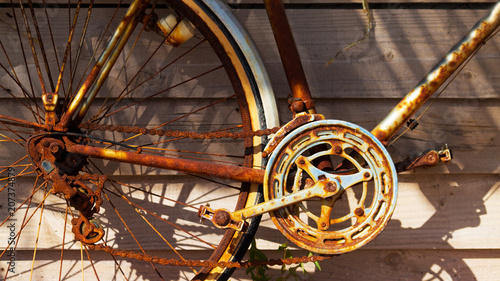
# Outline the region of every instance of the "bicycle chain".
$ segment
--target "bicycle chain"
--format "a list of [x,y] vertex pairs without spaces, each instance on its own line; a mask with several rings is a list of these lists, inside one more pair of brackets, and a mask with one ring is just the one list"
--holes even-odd
[[269,266],[286,264],[287,265],[321,261],[330,259],[334,256],[315,256],[317,255],[290,258],[284,259],[273,259],[265,261],[261,260],[255,261],[235,262],[229,261],[225,262],[225,261],[218,262],[214,261],[209,261],[177,259],[169,259],[123,250],[118,250],[106,245],[100,244],[95,244],[91,245],[85,245],[92,250],[108,252],[112,255],[142,261],[151,262],[157,264],[173,266],[204,267],[208,267],[213,268],[217,267],[224,268],[247,268],[257,266]]
[[96,187],[97,185],[96,192],[86,186],[82,186],[88,194],[92,196],[91,202],[93,205],[93,210],[91,216],[95,213],[98,213],[103,202],[101,195],[102,191],[104,188],[104,184],[107,180],[107,177],[103,175],[99,175],[88,173],[84,173],[84,174],[72,176],[68,175],[63,175],[62,178],[67,181],[76,182],[80,182],[83,180],[88,180],[92,181],[97,182]]
[[115,132],[119,132],[132,133],[146,135],[154,135],[171,137],[182,138],[202,139],[227,138],[231,138],[235,139],[274,134],[279,131],[279,127],[275,127],[270,129],[259,130],[255,131],[249,131],[237,133],[228,132],[224,131],[218,132],[210,132],[200,133],[184,131],[177,131],[157,129],[150,129],[132,126],[101,125],[93,123],[83,123],[78,126],[82,129],[106,131]]
[[[247,261],[243,262],[223,261],[218,262],[214,261],[210,261],[178,259],[169,259],[123,250],[118,250],[103,244],[84,244],[89,248],[93,250],[106,252],[116,256],[159,264],[163,265],[196,267],[245,268],[259,266],[287,265],[321,261],[332,258],[332,256],[319,256],[315,255],[282,259],[273,259],[265,261]],[[281,128],[277,127],[269,129],[237,133],[225,132],[215,132],[199,133],[184,131],[176,131],[157,129],[150,129],[138,127],[126,126],[102,125],[90,123],[83,123],[78,128],[104,131],[132,133],[146,135],[153,135],[182,138],[202,139],[227,138],[231,138],[235,139],[274,134]]]

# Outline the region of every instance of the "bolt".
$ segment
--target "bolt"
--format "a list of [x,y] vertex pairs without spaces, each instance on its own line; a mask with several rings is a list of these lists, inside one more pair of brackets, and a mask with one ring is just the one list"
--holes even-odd
[[366,178],[369,178],[370,177],[370,173],[368,172],[366,172],[362,175]]
[[50,146],[50,142],[47,140],[43,140],[42,143],[43,146],[47,148]]
[[431,162],[431,164],[436,162],[436,158],[434,154],[430,154],[429,156],[428,154],[427,160],[430,164]]
[[223,210],[216,210],[214,214],[214,223],[222,227],[226,226],[231,222],[231,218],[229,213],[227,211]]
[[334,150],[335,154],[341,154],[343,151],[342,147],[340,146],[335,146]]
[[354,212],[355,212],[356,216],[360,216],[359,217],[364,215],[364,209],[362,208],[356,208]]
[[50,151],[54,154],[55,154],[61,151],[61,146],[58,144],[57,143],[53,144],[50,148]]
[[322,228],[325,228],[326,227],[326,223],[325,222],[321,222],[321,224],[320,224]]
[[336,182],[331,182],[331,181],[326,183],[325,190],[329,192],[336,192],[337,190],[337,186]]
[[305,165],[306,163],[304,159],[300,159],[299,162],[300,165]]

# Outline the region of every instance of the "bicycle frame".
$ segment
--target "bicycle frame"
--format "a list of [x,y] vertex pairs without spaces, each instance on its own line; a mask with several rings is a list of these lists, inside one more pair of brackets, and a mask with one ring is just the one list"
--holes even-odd
[[[500,24],[500,0],[494,6],[487,15],[480,20],[459,43],[454,46],[446,55],[389,114],[386,118],[371,131],[381,142],[386,144],[394,135],[411,117],[470,56],[475,52]],[[213,163],[209,164],[199,161],[147,155],[120,150],[106,149],[71,143],[68,139],[66,143],[68,152],[109,160],[142,165],[191,173],[199,175],[212,176],[244,182],[263,184],[264,180],[264,171],[260,169],[233,166]],[[86,80],[71,103],[68,111],[57,125],[56,129],[63,131],[67,129],[72,120],[73,115],[80,109],[74,122],[80,122],[120,53],[133,30],[139,21],[135,15],[143,11],[149,0],[135,0],[130,7],[116,32]],[[281,0],[264,0],[265,4],[286,74],[292,93],[292,112],[302,112],[315,113],[314,102],[311,96],[292,34]]]
[[[406,96],[387,116],[387,117],[370,132],[385,145],[394,135],[413,115],[447,80],[483,43],[500,24],[500,0],[491,10],[448,52],[445,56]],[[286,16],[284,7],[281,0],[264,0],[265,4],[283,64],[292,93],[293,99],[303,101],[306,110],[314,110],[314,106],[300,60]]]

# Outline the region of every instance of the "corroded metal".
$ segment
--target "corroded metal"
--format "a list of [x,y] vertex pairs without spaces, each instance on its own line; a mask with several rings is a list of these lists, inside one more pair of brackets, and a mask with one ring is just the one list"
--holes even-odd
[[236,216],[232,214],[229,210],[225,209],[220,209],[214,210],[207,206],[202,205],[198,212],[198,216],[203,220],[208,220],[212,222],[217,228],[224,229],[234,229],[238,231],[245,231],[248,225],[241,217]]
[[[94,83],[98,77],[101,79],[106,78],[99,74],[101,71],[110,57],[110,56],[117,55],[122,51],[114,49],[120,42],[124,35],[127,37],[126,33],[133,31],[127,27],[136,24],[138,19],[136,17],[140,9],[145,7],[149,2],[149,0],[143,0],[141,1],[134,1],[130,6],[126,14],[120,23],[108,44],[80,88],[68,107],[57,126],[60,129],[65,129],[69,124],[74,114],[80,107],[82,102]],[[107,67],[112,67],[112,65],[108,65]]]
[[[213,222],[218,228],[230,228],[241,231],[241,226],[246,219],[258,216],[270,212],[278,210],[284,207],[293,205],[305,200],[316,198],[326,198],[335,196],[343,192],[354,185],[363,181],[371,180],[372,176],[370,169],[364,169],[355,174],[345,175],[339,175],[327,173],[320,170],[315,167],[308,161],[306,157],[300,157],[296,163],[302,169],[307,171],[313,178],[316,183],[312,186],[308,188],[289,193],[284,196],[268,200],[265,202],[243,209],[232,212],[231,213],[224,209],[213,210],[207,207],[203,206],[203,210],[199,215],[203,218],[207,218]],[[224,224],[225,220],[216,217],[218,213],[224,216],[229,216],[229,222]]]
[[214,163],[203,161],[184,159],[162,156],[142,154],[120,150],[106,149],[85,145],[75,144],[67,140],[66,145],[68,152],[74,153],[91,157],[115,161],[152,167],[172,170],[206,176],[211,176],[243,182],[263,184],[264,170]]
[[265,5],[277,45],[285,72],[295,103],[290,105],[293,112],[297,112],[306,111],[312,114],[315,114],[315,105],[310,92],[296,45],[294,41],[290,26],[287,18],[283,4],[280,0],[264,0]]
[[105,231],[101,227],[98,222],[94,219],[88,219],[84,216],[80,216],[80,217],[72,219],[72,231],[75,235],[75,239],[87,245],[96,243],[104,237]]
[[318,114],[310,114],[300,113],[295,116],[295,118],[279,129],[268,143],[265,148],[263,152],[263,157],[267,157],[286,136],[289,133],[300,126],[309,122],[321,120],[325,120],[325,116]]
[[48,127],[49,128],[53,128],[55,125],[57,120],[56,109],[58,102],[58,95],[55,93],[43,93],[42,96],[42,100],[44,105],[45,115],[45,122]]
[[401,162],[396,164],[396,168],[398,173],[410,170],[417,168],[423,168],[436,166],[438,163],[443,162],[445,163],[451,161],[452,157],[451,151],[446,145],[443,149],[438,151],[434,150],[427,150],[421,153],[415,157],[410,159],[407,159]]
[[[271,207],[270,215],[277,228],[290,240],[298,246],[317,253],[328,254],[338,254],[354,250],[364,245],[376,237],[386,226],[394,210],[397,197],[397,173],[388,153],[380,142],[367,131],[360,127],[346,122],[331,120],[324,120],[308,123],[294,130],[280,143],[271,156],[267,165],[264,186],[264,196],[266,201],[278,205],[279,200],[301,202],[294,204],[281,203],[279,207]],[[333,170],[326,171],[319,168],[316,160],[329,155],[338,164],[347,161],[351,163],[352,169],[337,168]],[[340,214],[335,207],[342,200],[349,200],[349,206],[354,206],[345,214]],[[348,188],[360,196],[353,198],[345,195]],[[321,198],[319,200],[305,200],[313,197]],[[235,215],[246,210],[239,210],[231,214]],[[333,225],[342,225],[340,229]]]
[[[82,162],[74,161],[74,155],[65,151],[65,145],[63,141],[59,139],[52,138],[48,135],[42,134],[29,139],[27,147],[28,149],[28,154],[33,162],[35,168],[52,186],[52,192],[63,196],[70,206],[79,211],[80,216],[72,220],[73,226],[73,230],[76,239],[86,244],[92,244],[98,242],[104,235],[104,231],[92,216],[99,211],[103,201],[101,195],[106,180],[106,176],[88,175],[77,175],[83,166]],[[92,180],[97,186],[95,191],[84,183],[84,180]]]
[[84,217],[91,217],[94,213],[98,212],[102,201],[100,194],[103,187],[104,181],[97,177],[96,180],[100,180],[101,183],[95,192],[80,179],[70,175],[77,174],[82,168],[85,162],[84,160],[70,153],[65,153],[65,145],[62,140],[41,135],[30,138],[27,146],[28,154],[33,162],[34,166],[45,179],[52,184],[52,192],[55,194],[62,194],[68,203],[80,212]]
[[125,257],[131,259],[163,265],[176,266],[203,267],[208,267],[213,268],[217,267],[222,268],[249,268],[249,267],[281,265],[285,264],[288,265],[321,261],[330,259],[334,256],[317,256],[317,255],[279,259],[261,260],[241,262],[225,261],[212,261],[208,260],[204,261],[198,260],[174,259],[168,259],[136,252],[116,249],[110,246],[107,246],[103,244],[98,244],[94,245],[87,245],[87,248],[98,251],[103,251],[115,256]]
[[[80,123],[90,108],[91,105],[100,90],[104,84],[112,69],[118,59],[122,53],[125,46],[136,27],[140,19],[136,16],[133,16],[128,23],[114,51],[110,55],[106,62],[103,66],[99,76],[86,96],[86,98],[81,107],[75,119],[76,123]],[[125,16],[128,22],[128,15]],[[145,5],[146,3],[142,4]]]
[[150,135],[164,136],[169,137],[199,139],[230,138],[234,139],[268,135],[278,132],[280,128],[276,127],[268,129],[252,131],[236,132],[221,131],[200,133],[187,131],[177,131],[158,129],[151,129],[135,126],[105,125],[101,125],[93,123],[84,123],[79,125],[79,128],[84,129],[99,130],[104,131],[117,132],[132,133],[145,135],[149,134]]
[[407,121],[437,90],[465,60],[479,48],[483,43],[498,27],[500,23],[500,2],[497,2],[487,15],[480,20],[462,40],[451,49],[444,59],[442,59],[416,87],[388,114],[388,116],[371,131],[380,141],[384,143],[388,141]]

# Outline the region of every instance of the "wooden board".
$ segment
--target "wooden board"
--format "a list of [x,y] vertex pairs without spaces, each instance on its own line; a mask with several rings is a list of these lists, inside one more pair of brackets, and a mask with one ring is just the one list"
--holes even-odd
[[[369,38],[346,51],[342,50],[363,37],[367,18],[361,10],[313,9],[292,9],[287,12],[312,93],[317,97],[341,98],[375,98],[402,97],[407,94],[466,32],[484,14],[485,10],[439,10],[426,9],[408,10],[402,9],[374,10],[375,29]],[[499,98],[498,89],[500,83],[500,76],[494,71],[500,63],[498,52],[499,39],[496,35],[475,57],[460,74],[441,97],[446,98]],[[286,97],[289,92],[265,10],[257,9],[240,9],[234,12],[238,18],[247,28],[256,42],[265,61],[278,97]],[[332,64],[325,66],[338,52],[342,52]]]
[[[500,87],[500,43],[498,35],[488,43],[457,77],[454,82],[419,121],[417,129],[407,133],[388,149],[396,162],[427,149],[438,149],[447,142],[456,158],[451,163],[424,170],[406,172],[399,177],[400,189],[397,208],[385,231],[366,247],[322,263],[322,271],[317,271],[311,263],[306,265],[311,280],[428,280],[434,278],[445,280],[497,280],[500,263],[500,243],[498,222],[500,218],[500,174],[498,137],[500,129],[499,91]],[[392,1],[378,0],[369,2],[386,4],[373,10],[376,26],[369,38],[339,55],[335,62],[325,68],[325,63],[346,46],[362,37],[366,19],[362,11],[356,8],[329,9],[337,4],[361,3],[359,1],[288,0],[286,4],[294,4],[288,13],[313,93],[317,98],[318,110],[330,119],[347,120],[370,130],[418,81],[484,12],[484,8],[468,9],[466,4],[478,2],[473,0],[451,1],[459,4],[458,9],[433,9],[427,4],[403,9]],[[65,205],[61,199],[52,196],[43,215],[35,266],[44,273],[33,277],[57,281],[60,244],[65,243],[64,280],[82,280],[80,245],[74,242],[69,230],[63,243],[64,216]],[[161,172],[146,168],[96,161],[98,166],[118,181],[167,193],[197,206],[210,201],[215,208],[226,203],[208,198],[221,188],[219,183],[195,184],[192,177],[175,173]],[[207,98],[207,90],[221,98],[231,92],[225,81],[197,81],[197,83],[156,98],[118,120],[126,124],[137,116],[138,126],[153,126],[161,120],[169,120],[214,100]],[[263,57],[277,95],[282,125],[291,118],[286,99],[289,92],[265,14],[258,0],[229,0],[236,16],[249,31]],[[144,220],[126,202],[114,199],[128,223],[136,228],[149,254],[167,258],[176,258],[171,249],[144,226]],[[27,225],[17,252],[17,270],[14,280],[27,280],[38,229],[38,219]],[[138,246],[128,234],[108,202],[104,204],[106,211],[101,217],[115,246],[138,251]],[[285,240],[266,214],[257,234],[257,245],[271,258],[279,258],[275,251]],[[158,280],[149,264],[119,258],[118,263],[129,280]],[[235,117],[235,103],[228,103],[220,111],[194,115],[180,124],[179,130],[189,130],[194,122],[206,120],[216,123]],[[165,236],[176,238],[173,247],[192,259],[205,259],[208,253],[198,244],[183,244],[178,233],[165,224],[160,230]],[[114,275],[115,262],[108,254],[91,252],[91,257],[99,273],[100,280],[122,280],[121,272]],[[215,241],[217,237],[212,226],[198,224],[196,210],[177,208],[185,215],[182,224]],[[158,267],[165,280],[189,280],[193,275],[189,268],[180,274],[167,267]],[[12,97],[0,92],[0,114],[29,116],[21,112],[12,112]],[[172,207],[169,202],[153,199],[147,206],[159,214],[166,214]],[[206,147],[210,151],[234,152],[222,141]],[[0,161],[13,158],[10,147],[1,145]],[[93,276],[93,270],[84,251],[84,276]],[[251,280],[244,270],[237,270],[231,280]],[[130,197],[138,203],[146,199],[128,189]],[[103,19],[111,13],[102,7],[95,14]],[[10,229],[1,227],[0,240],[5,241]],[[203,56],[201,65],[211,65],[214,61],[208,56]],[[170,74],[161,78],[175,84],[177,76]],[[270,274],[275,278],[280,276],[279,267],[272,267]],[[235,197],[233,189],[224,189],[226,199]],[[11,28],[0,24],[0,34],[10,33]],[[98,21],[90,30],[98,34],[101,27]],[[63,33],[56,36],[62,46],[66,40]],[[443,1],[409,1],[404,3],[430,3]],[[17,183],[20,189],[29,185],[20,179]],[[308,253],[296,250],[293,256],[301,256]],[[139,48],[146,49],[151,46],[139,43]],[[187,142],[178,146],[183,148],[191,145]],[[2,218],[7,209],[1,208]],[[32,66],[29,72],[37,73]]]

